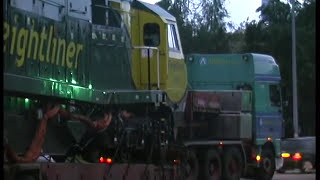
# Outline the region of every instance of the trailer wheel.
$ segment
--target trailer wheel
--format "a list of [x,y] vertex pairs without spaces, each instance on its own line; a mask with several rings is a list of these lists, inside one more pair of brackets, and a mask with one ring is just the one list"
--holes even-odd
[[260,168],[258,169],[258,173],[256,178],[260,180],[271,180],[274,174],[276,168],[275,165],[275,156],[272,150],[266,148],[262,150],[262,158],[260,164]]
[[186,160],[184,164],[184,168],[185,174],[186,179],[188,179],[192,180],[197,179],[199,172],[199,165],[197,157],[194,151],[192,150],[191,150],[187,153],[187,156]]
[[241,153],[237,148],[231,147],[226,150],[223,155],[223,175],[224,179],[229,180],[239,180],[242,172],[243,166],[243,162],[242,158]]
[[204,159],[204,164],[203,169],[204,179],[207,180],[217,180],[221,179],[222,167],[221,159],[219,153],[215,150],[208,150],[205,155],[203,161]]

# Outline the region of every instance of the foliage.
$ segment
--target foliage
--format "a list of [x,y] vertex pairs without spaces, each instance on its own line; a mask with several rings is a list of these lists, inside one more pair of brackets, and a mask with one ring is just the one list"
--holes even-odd
[[186,54],[194,52],[205,53],[220,53],[229,51],[229,46],[228,41],[224,41],[227,39],[226,24],[223,19],[228,16],[228,14],[224,6],[224,0],[202,0],[198,1],[186,0],[176,0],[169,6],[166,4],[170,1],[166,0],[162,0],[157,4],[166,9],[173,15],[176,17],[181,39],[183,46],[184,53]]
[[[291,20],[291,10],[289,5],[279,1],[280,0],[271,0],[267,7],[263,8],[261,7],[257,9],[265,17],[257,23],[251,23],[247,24],[245,36],[246,36],[246,51],[253,50],[272,55],[277,61],[280,67],[282,77],[283,93],[284,101],[289,101],[289,106],[285,107],[284,116],[287,125],[286,128],[286,136],[292,136],[292,67],[291,61],[292,57]],[[301,4],[297,1],[295,1],[296,39],[296,55],[297,65],[298,91],[299,125],[301,128],[301,135],[314,135],[315,113],[315,40],[315,1],[309,0]]]

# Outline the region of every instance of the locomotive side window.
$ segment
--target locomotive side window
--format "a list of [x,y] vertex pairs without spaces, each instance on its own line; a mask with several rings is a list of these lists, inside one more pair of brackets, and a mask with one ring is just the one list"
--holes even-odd
[[148,23],[144,25],[143,33],[144,43],[145,46],[157,47],[160,43],[160,28],[158,24],[154,23]]
[[121,19],[120,15],[118,11],[113,9],[109,6],[108,8],[106,5],[106,4],[105,0],[93,0],[92,3],[93,3],[92,10],[92,23],[94,24],[101,25],[105,26],[106,25],[119,28],[121,27]]
[[176,30],[174,25],[172,24],[168,24],[168,42],[170,50],[179,51],[180,48],[179,47],[177,36]]
[[105,25],[107,24],[106,19],[106,7],[105,0],[93,0],[92,3],[92,23],[95,24],[101,25]]

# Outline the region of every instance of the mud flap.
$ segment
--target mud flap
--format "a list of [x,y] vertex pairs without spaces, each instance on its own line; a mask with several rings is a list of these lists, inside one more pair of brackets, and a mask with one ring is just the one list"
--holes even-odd
[[277,170],[278,170],[283,167],[283,158],[281,157],[277,157],[276,159],[275,157],[276,169]]

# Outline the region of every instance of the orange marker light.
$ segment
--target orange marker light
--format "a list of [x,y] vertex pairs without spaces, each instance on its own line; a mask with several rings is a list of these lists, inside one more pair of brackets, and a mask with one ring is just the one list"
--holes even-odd
[[268,136],[267,140],[270,141],[273,139],[269,137]]
[[259,155],[256,156],[256,161],[259,162],[260,162],[261,158],[261,156]]
[[301,154],[297,152],[297,154],[296,152],[292,158],[295,160],[301,160],[302,158]]
[[290,156],[290,154],[288,153],[283,153],[280,155],[284,158],[289,158]]
[[106,161],[109,165],[110,164],[112,163],[112,159],[111,158],[107,158]]

